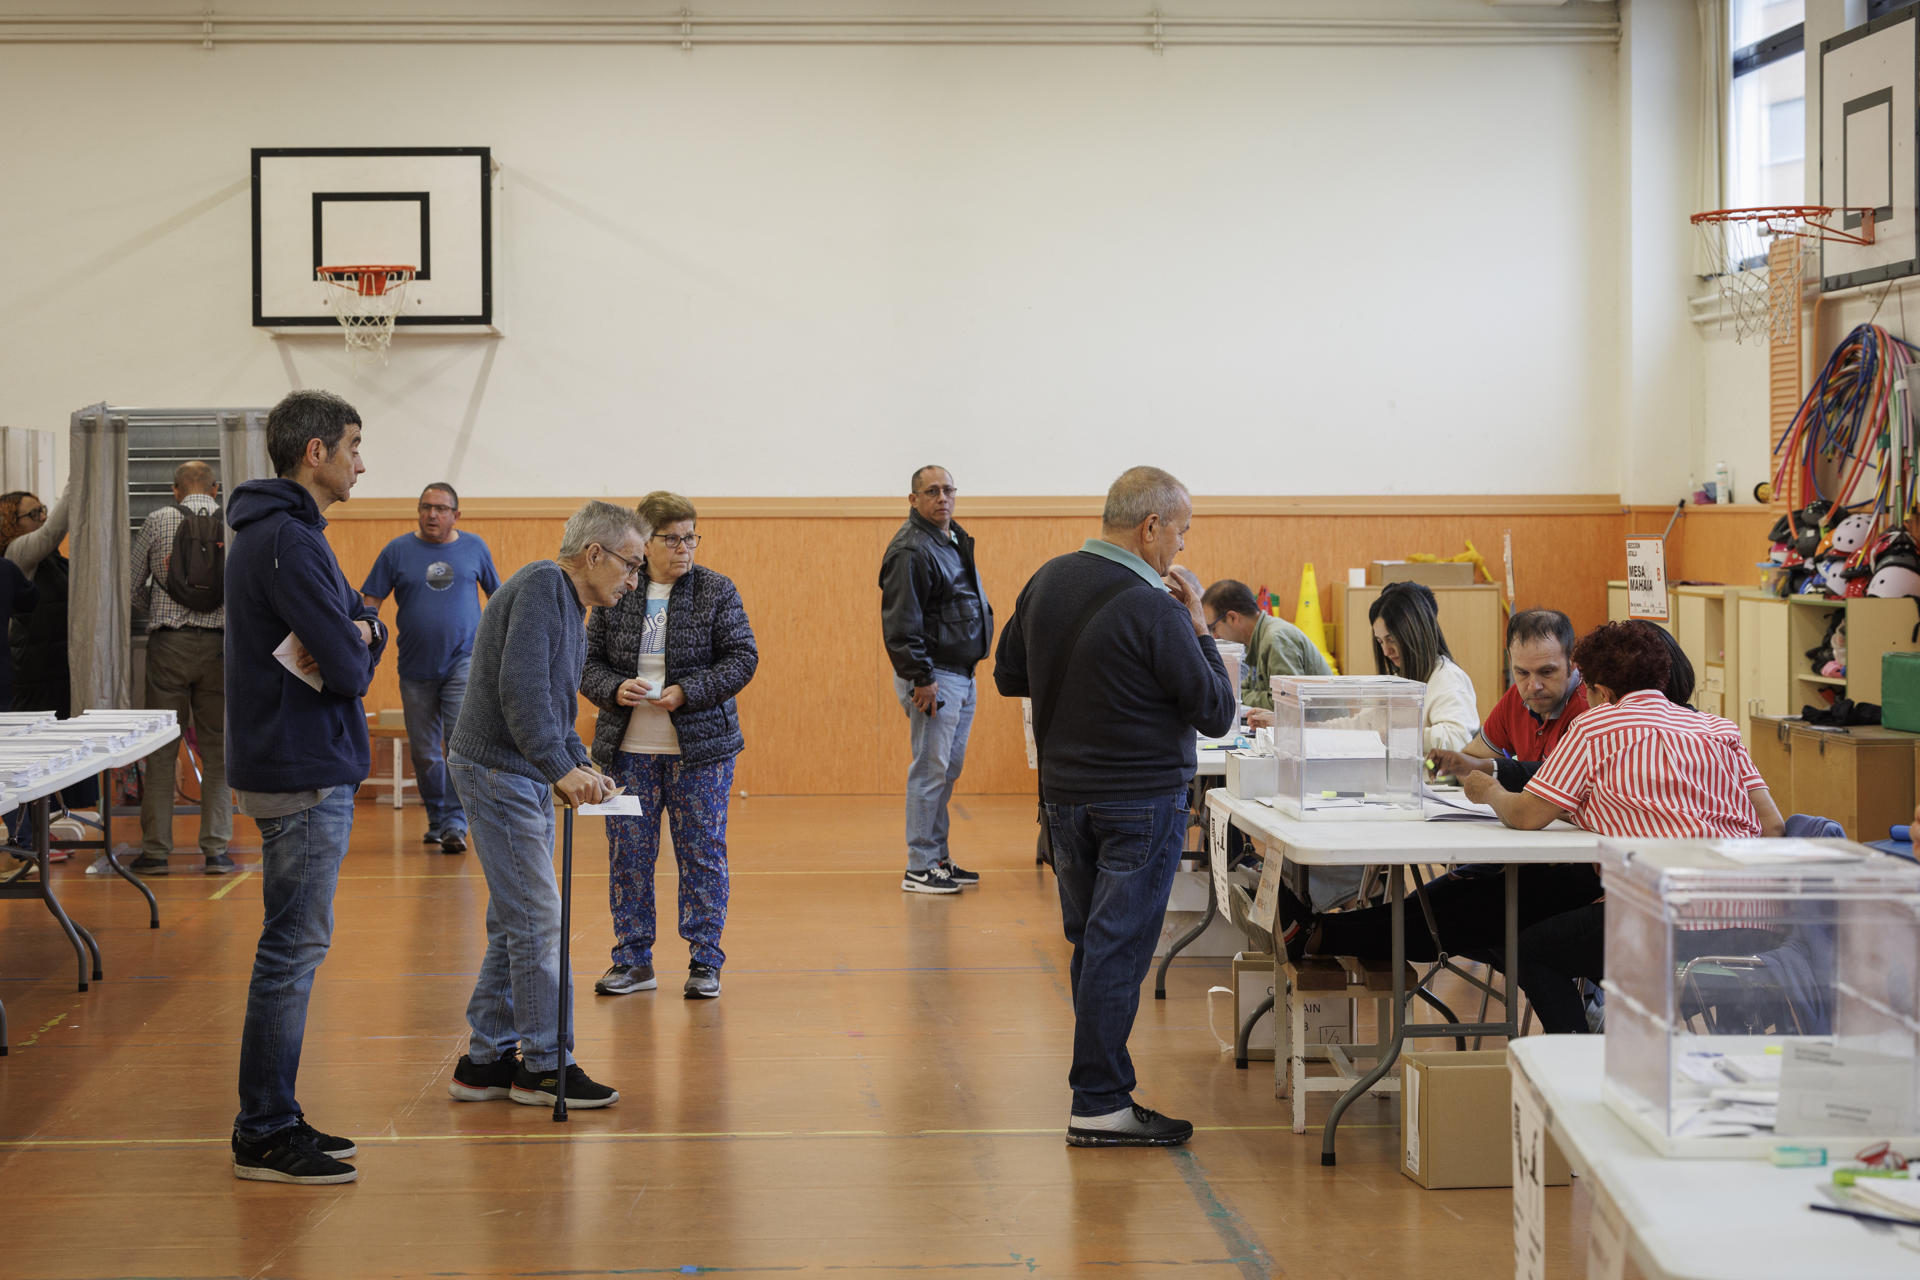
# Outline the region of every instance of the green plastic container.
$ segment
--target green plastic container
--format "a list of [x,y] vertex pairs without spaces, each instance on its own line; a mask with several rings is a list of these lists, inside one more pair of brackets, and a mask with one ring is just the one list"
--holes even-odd
[[1920,652],[1888,652],[1882,655],[1882,725],[1887,728],[1910,732],[1920,732]]

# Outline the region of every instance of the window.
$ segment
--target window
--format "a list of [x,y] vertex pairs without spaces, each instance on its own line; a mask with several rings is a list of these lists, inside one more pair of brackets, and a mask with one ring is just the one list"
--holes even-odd
[[1805,154],[1805,100],[1803,96],[1773,103],[1768,106],[1767,137],[1767,161],[1769,165],[1781,165],[1803,161]]
[[1727,204],[1730,208],[1806,204],[1804,0],[1730,0],[1732,59],[1732,96],[1727,143]]

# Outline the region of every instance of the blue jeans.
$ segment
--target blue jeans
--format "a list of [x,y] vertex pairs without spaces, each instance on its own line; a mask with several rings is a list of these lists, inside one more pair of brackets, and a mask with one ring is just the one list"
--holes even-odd
[[[563,1048],[557,1042],[561,976],[559,962],[561,900],[554,870],[555,816],[548,784],[513,772],[487,768],[455,753],[449,760],[449,772],[471,823],[474,850],[483,868],[490,894],[486,918],[488,945],[467,1010],[471,1058],[477,1066],[497,1061],[517,1044],[529,1069],[546,1072],[558,1066]],[[571,1010],[572,991],[569,974],[565,996]],[[571,1062],[571,1035],[565,1049]]]
[[1138,1010],[1140,991],[1164,917],[1189,818],[1189,795],[1185,790],[1171,795],[1137,800],[1046,806],[1065,935],[1072,945],[1071,976],[1076,1030],[1069,1078],[1074,1116],[1104,1115],[1130,1105],[1136,1080],[1126,1045]]
[[931,716],[919,710],[912,701],[913,684],[894,676],[895,693],[908,717],[913,758],[907,778],[906,815],[907,870],[917,872],[949,860],[948,837],[949,828],[948,805],[961,772],[975,706],[975,681],[965,675],[935,670],[937,709]]
[[445,677],[435,680],[416,681],[401,677],[399,684],[416,783],[429,820],[430,829],[442,835],[467,831],[467,822],[458,797],[450,790],[443,755],[443,741],[451,736],[466,693],[471,657],[463,657]]
[[297,1123],[303,1116],[294,1094],[315,971],[328,952],[333,925],[333,900],[341,862],[346,852],[354,815],[352,786],[335,786],[319,804],[292,815],[257,820],[263,841],[261,866],[264,919],[249,987],[241,1047],[239,1077],[240,1109],[234,1129],[243,1140],[256,1141]]

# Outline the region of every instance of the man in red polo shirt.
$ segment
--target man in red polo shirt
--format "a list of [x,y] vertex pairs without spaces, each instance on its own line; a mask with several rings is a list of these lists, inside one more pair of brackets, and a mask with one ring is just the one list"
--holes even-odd
[[1589,708],[1587,691],[1570,658],[1576,637],[1568,616],[1556,610],[1536,609],[1515,613],[1509,621],[1506,637],[1512,682],[1484,722],[1478,735],[1460,753],[1435,753],[1439,770],[1457,775],[1471,770],[1496,774],[1505,789],[1519,791],[1532,771],[1518,766],[1545,761],[1572,721]]

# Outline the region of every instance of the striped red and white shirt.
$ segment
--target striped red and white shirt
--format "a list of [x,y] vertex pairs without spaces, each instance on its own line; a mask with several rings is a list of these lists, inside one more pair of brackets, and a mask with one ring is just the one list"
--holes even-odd
[[1593,707],[1576,720],[1525,789],[1570,813],[1582,828],[1609,836],[1651,838],[1739,838],[1760,836],[1759,820],[1748,791],[1765,786],[1733,722],[1674,704],[1659,690],[1641,690],[1610,704]]

